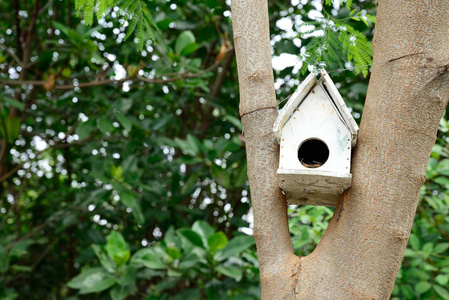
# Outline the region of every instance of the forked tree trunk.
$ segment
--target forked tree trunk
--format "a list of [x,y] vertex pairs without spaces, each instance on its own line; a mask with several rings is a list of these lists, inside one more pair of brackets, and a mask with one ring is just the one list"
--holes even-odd
[[288,227],[286,203],[278,187],[276,175],[279,148],[272,133],[272,125],[277,115],[270,53],[267,0],[232,0],[232,9],[234,39],[238,69],[241,101],[240,109],[247,145],[248,172],[254,215],[254,232],[260,264],[262,299],[389,299],[408,239],[415,213],[420,189],[425,179],[425,170],[436,135],[438,124],[449,99],[449,0],[410,1],[404,0],[380,0],[373,43],[374,49],[373,69],[352,165],[353,182],[351,187],[340,199],[336,211],[340,211],[339,219],[334,215],[321,241],[313,253],[306,257],[297,257],[293,254]]

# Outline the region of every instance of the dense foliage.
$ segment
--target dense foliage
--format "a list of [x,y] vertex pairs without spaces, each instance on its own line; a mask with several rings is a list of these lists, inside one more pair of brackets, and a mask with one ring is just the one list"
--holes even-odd
[[[0,179],[0,299],[256,299],[260,297],[257,259],[251,229],[252,216],[247,182],[243,130],[238,117],[238,83],[232,43],[231,16],[229,2],[213,0],[142,1],[86,0],[70,1],[0,1]],[[320,1],[269,1],[276,86],[280,105],[295,89],[307,68],[325,66],[359,122],[369,78],[370,43],[376,7],[374,1],[345,1],[344,5],[326,0],[324,10]],[[448,122],[442,118],[438,140],[431,157],[411,237],[393,294],[398,299],[449,299],[449,192],[449,155]],[[292,241],[297,255],[309,254],[319,241],[334,211],[330,207],[290,207]],[[278,57],[296,59],[285,65]],[[293,64],[306,59],[306,64]]]

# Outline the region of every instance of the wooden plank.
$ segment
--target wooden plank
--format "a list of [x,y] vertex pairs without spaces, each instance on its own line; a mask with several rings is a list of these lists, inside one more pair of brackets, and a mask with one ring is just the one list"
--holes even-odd
[[321,71],[321,80],[325,87],[327,92],[341,114],[347,125],[349,130],[351,131],[352,139],[352,147],[354,148],[357,142],[357,135],[359,128],[352,116],[343,99],[334,84],[327,72],[323,68]]
[[277,170],[279,186],[284,190],[288,204],[308,205],[329,206],[335,206],[340,195],[351,186],[352,176],[350,173],[346,173],[312,170],[305,170],[279,169]]
[[284,126],[293,114],[296,109],[301,103],[305,98],[310,91],[315,85],[317,80],[315,75],[311,72],[306,78],[300,85],[295,92],[290,98],[284,107],[279,111],[278,116],[273,126],[273,131],[279,142],[280,138],[281,140],[282,130]]

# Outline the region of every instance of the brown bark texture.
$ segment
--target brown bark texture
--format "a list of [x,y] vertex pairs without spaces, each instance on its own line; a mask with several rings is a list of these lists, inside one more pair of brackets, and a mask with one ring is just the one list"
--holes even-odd
[[285,200],[277,185],[278,146],[272,133],[272,125],[277,115],[270,53],[267,0],[232,0],[232,8],[234,39],[238,69],[241,100],[240,109],[247,146],[248,171],[254,215],[254,232],[260,264],[262,299],[389,299],[408,239],[416,210],[419,192],[425,178],[425,169],[436,137],[439,121],[449,100],[449,0],[414,1],[400,0],[383,0],[379,2],[373,45],[374,49],[373,68],[352,166],[353,185],[340,199],[336,212],[340,213],[338,222],[335,214],[321,241],[313,253],[306,257],[297,257],[292,253]]
[[258,250],[260,270],[260,278],[263,289],[264,299],[275,299],[279,294],[292,293],[293,279],[287,286],[285,276],[290,273],[289,260],[293,263],[298,259],[293,253],[288,226],[287,207],[285,199],[277,184],[277,171],[279,147],[271,130],[277,114],[273,74],[271,64],[271,57],[267,2],[263,0],[233,0],[232,5],[234,41],[238,68],[240,98],[240,109],[246,142],[248,165],[248,175],[251,187],[251,198],[257,200],[252,202],[254,215],[254,235]]

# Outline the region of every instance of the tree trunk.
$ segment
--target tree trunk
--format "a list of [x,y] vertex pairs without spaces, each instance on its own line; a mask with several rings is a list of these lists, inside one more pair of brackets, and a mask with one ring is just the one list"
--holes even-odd
[[287,209],[286,201],[278,186],[276,173],[278,164],[279,147],[272,131],[273,124],[277,116],[277,112],[272,69],[267,4],[265,0],[232,0],[232,6],[234,41],[236,52],[239,79],[240,101],[240,111],[246,142],[248,165],[248,176],[251,188],[251,195],[254,218],[254,235],[258,251],[262,292],[266,299],[275,299],[280,295],[292,292],[293,280],[287,285],[285,280],[289,280],[290,266],[298,259],[293,253],[288,226]]
[[267,5],[266,0],[232,0],[234,38],[238,68],[241,100],[240,112],[247,142],[248,171],[254,215],[254,232],[260,264],[262,299],[389,299],[408,239],[413,221],[420,189],[425,179],[426,166],[436,137],[439,121],[449,100],[449,0],[420,1],[380,0],[373,44],[374,52],[373,70],[352,165],[353,185],[340,199],[336,210],[340,215],[338,219],[334,215],[321,241],[312,254],[299,258],[293,255],[288,229],[286,204],[277,183],[278,146],[272,133],[272,126],[277,114],[272,74]]

